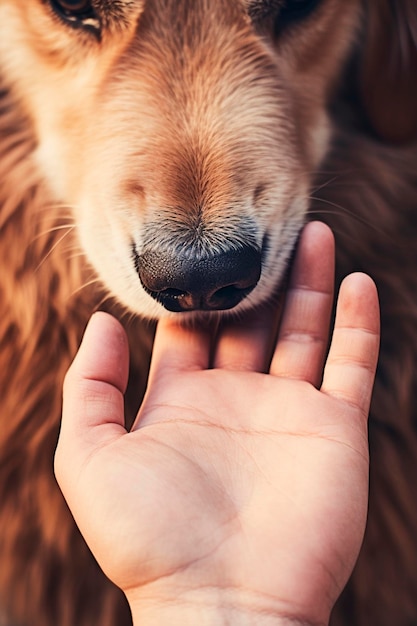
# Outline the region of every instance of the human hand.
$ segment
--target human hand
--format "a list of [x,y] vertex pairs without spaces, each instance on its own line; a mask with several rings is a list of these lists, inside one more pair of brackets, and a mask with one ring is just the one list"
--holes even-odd
[[55,459],[57,479],[83,535],[105,573],[126,593],[136,622],[146,624],[327,624],[331,610],[351,572],[363,538],[367,509],[368,469],[367,419],[379,344],[378,302],[375,287],[367,275],[350,275],[342,284],[329,356],[325,359],[333,295],[333,238],[326,226],[316,223],[308,225],[302,235],[284,308],[278,341],[270,362],[272,308],[240,322],[223,324],[215,341],[208,326],[185,327],[173,319],[160,321],[156,337],[147,393],[132,431],[126,433],[123,416],[123,396],[128,374],[127,338],[117,321],[102,312],[92,318],[78,354],[65,380],[62,429]]

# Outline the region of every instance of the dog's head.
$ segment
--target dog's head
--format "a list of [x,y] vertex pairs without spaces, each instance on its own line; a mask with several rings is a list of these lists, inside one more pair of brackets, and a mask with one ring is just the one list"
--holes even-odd
[[[369,7],[362,0],[139,0],[0,0],[0,58],[12,89],[33,124],[38,144],[36,159],[57,198],[71,205],[83,248],[102,280],[119,300],[136,313],[158,317],[170,311],[242,311],[269,298],[278,284],[308,209],[311,181],[327,148],[330,133],[327,106],[350,50],[361,36]],[[362,83],[367,84],[375,71],[372,54],[368,54]],[[373,4],[390,8],[390,0],[372,0]],[[370,97],[368,110],[379,110]]]

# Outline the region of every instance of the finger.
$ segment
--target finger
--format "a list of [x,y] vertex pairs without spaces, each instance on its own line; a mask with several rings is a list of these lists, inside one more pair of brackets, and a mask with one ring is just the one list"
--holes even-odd
[[64,384],[62,423],[56,458],[56,471],[60,475],[73,468],[96,449],[115,439],[126,432],[124,426],[124,408],[123,395],[127,384],[128,374],[128,345],[125,333],[120,324],[110,315],[101,312],[93,315],[87,328],[80,348],[66,376]]
[[276,337],[280,308],[278,303],[274,302],[249,312],[238,319],[232,318],[222,322],[218,335],[217,343],[213,359],[213,367],[218,368],[237,371],[252,371],[263,372],[267,370],[271,358],[272,344]]
[[338,300],[335,324],[332,341],[324,372],[323,383],[321,389],[324,393],[341,399],[356,407],[366,416],[368,415],[378,356],[380,324],[378,296],[375,284],[370,277],[364,274],[357,273],[349,276],[342,283]]
[[152,381],[155,376],[159,376],[165,372],[205,369],[209,366],[211,338],[214,332],[213,327],[203,322],[191,324],[185,324],[171,318],[160,320],[156,332],[150,368],[149,380]]
[[334,268],[334,238],[329,228],[320,222],[312,222],[305,227],[300,240],[292,272],[276,348],[270,370],[272,375],[304,380],[317,386],[321,383],[322,372],[328,341],[329,326],[333,300]]

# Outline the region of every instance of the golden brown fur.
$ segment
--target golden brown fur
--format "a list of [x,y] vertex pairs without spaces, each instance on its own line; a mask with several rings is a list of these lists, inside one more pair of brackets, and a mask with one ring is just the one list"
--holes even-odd
[[[130,619],[124,599],[100,573],[73,524],[52,476],[52,459],[59,426],[61,383],[90,313],[101,305],[124,319],[130,336],[133,363],[126,418],[132,419],[145,380],[153,327],[124,311],[160,316],[164,310],[139,289],[129,244],[132,231],[139,246],[145,236],[164,241],[178,236],[183,244],[196,221],[204,226],[201,245],[213,253],[224,245],[224,233],[238,244],[249,221],[259,241],[268,229],[271,250],[262,281],[247,300],[251,306],[268,297],[280,278],[304,218],[320,216],[333,227],[338,243],[338,278],[353,270],[366,270],[377,280],[382,304],[382,350],[371,420],[371,495],[368,531],[358,566],[333,618],[336,626],[414,626],[417,622],[417,276],[417,217],[417,11],[414,0],[323,0],[308,20],[272,38],[272,17],[262,15],[267,4],[239,0],[157,0],[114,1],[99,43],[85,32],[65,26],[41,0],[0,0],[0,374],[2,416],[0,439],[0,607],[16,622],[28,626],[124,626]],[[79,240],[100,276],[100,281],[80,250]],[[120,252],[122,270],[116,269]]]

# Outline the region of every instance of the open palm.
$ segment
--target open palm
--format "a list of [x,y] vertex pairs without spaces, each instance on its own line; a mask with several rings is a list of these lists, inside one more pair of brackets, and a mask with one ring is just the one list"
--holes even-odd
[[155,603],[172,613],[173,605],[230,607],[246,613],[325,625],[334,603],[349,576],[359,550],[366,521],[368,468],[367,417],[378,349],[378,306],[374,284],[365,275],[352,275],[342,284],[331,348],[326,360],[330,316],[333,302],[333,239],[327,228],[317,223],[306,227],[299,247],[274,352],[270,356],[274,311],[266,309],[238,323],[225,323],[214,336],[211,326],[185,327],[172,320],[160,322],[155,342],[148,389],[133,430],[126,432],[123,420],[123,392],[127,382],[128,360],[126,337],[120,325],[107,314],[97,314],[91,322],[80,351],[68,375],[65,386],[63,424],[56,457],[56,474],[76,521],[104,571],[123,591],[145,621]]

